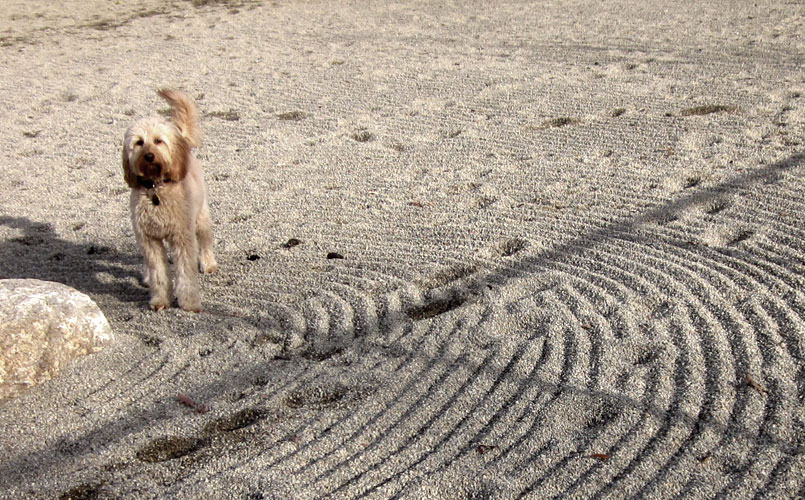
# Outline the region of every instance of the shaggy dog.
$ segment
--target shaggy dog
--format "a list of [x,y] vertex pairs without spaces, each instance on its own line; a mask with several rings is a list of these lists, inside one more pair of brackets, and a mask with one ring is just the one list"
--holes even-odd
[[125,134],[122,157],[124,177],[131,190],[130,205],[134,233],[145,259],[144,282],[150,287],[150,307],[158,311],[170,306],[172,288],[165,243],[169,245],[174,262],[175,292],[179,306],[184,310],[200,312],[201,306],[198,284],[198,272],[211,273],[218,269],[212,250],[214,240],[201,164],[193,155],[192,148],[200,146],[201,136],[196,106],[187,95],[179,91],[163,89],[158,92],[171,106],[171,118],[169,122],[155,117],[142,119],[129,128]]

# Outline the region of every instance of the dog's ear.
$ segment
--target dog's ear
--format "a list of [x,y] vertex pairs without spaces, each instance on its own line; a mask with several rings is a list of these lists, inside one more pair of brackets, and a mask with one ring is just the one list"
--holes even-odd
[[182,181],[187,174],[190,160],[191,146],[187,139],[182,134],[176,134],[176,140],[172,148],[170,165],[165,172],[166,177],[172,181]]
[[137,181],[135,172],[133,172],[129,161],[128,154],[125,145],[122,149],[122,166],[125,180],[129,187],[133,188],[137,187]]

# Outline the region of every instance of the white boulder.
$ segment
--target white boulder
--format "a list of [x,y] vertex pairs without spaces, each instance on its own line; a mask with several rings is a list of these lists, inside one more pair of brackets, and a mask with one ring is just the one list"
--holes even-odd
[[113,338],[110,325],[97,305],[86,295],[63,284],[30,279],[0,279],[0,401],[16,395],[32,386],[53,378],[65,366],[75,358],[98,351]]

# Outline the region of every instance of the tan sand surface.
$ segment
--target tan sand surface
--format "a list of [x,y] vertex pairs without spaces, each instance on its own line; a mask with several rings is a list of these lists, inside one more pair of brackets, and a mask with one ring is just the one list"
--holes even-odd
[[[805,10],[802,1],[301,1],[9,1],[0,10],[0,194],[0,278],[34,278],[62,282],[90,295],[105,312],[117,336],[113,345],[72,365],[61,377],[0,404],[0,499],[107,498],[235,499],[796,498],[805,495]],[[206,136],[198,154],[206,168],[220,273],[201,279],[205,313],[148,310],[120,165],[122,133],[136,118],[165,110],[154,90],[165,85],[185,89],[198,101]]]

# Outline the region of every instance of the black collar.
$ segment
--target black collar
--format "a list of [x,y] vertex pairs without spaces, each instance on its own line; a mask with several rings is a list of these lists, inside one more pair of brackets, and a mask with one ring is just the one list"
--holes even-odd
[[137,185],[147,190],[146,194],[150,197],[152,202],[154,206],[160,205],[161,201],[156,192],[156,188],[163,184],[167,184],[173,182],[171,179],[159,179],[155,180],[147,178],[141,176],[137,176]]
[[147,189],[153,189],[157,187],[162,184],[167,184],[173,182],[171,179],[158,179],[156,180],[140,176],[137,176],[137,184],[141,187]]

